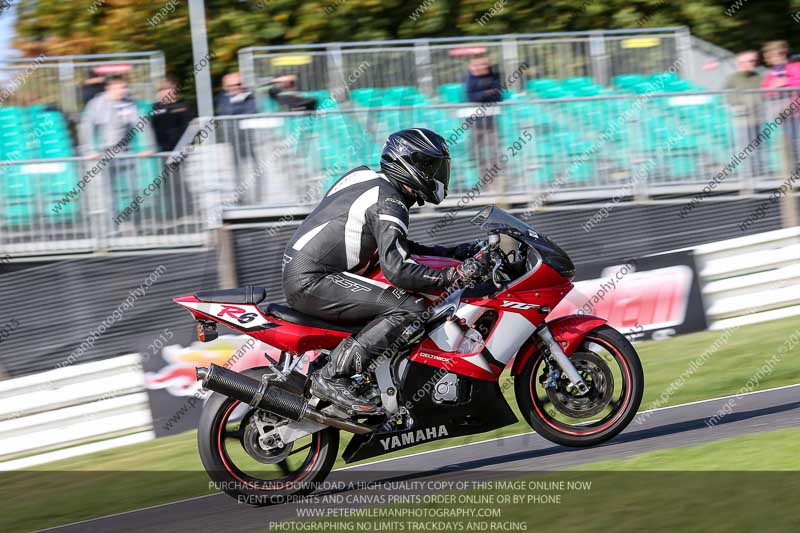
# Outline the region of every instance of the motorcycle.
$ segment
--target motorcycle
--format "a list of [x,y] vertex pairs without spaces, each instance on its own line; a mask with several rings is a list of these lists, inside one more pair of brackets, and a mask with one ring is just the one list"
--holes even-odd
[[[573,289],[574,264],[560,247],[529,225],[497,207],[487,206],[470,220],[488,235],[477,255],[486,254],[494,267],[484,281],[464,286],[459,284],[438,294],[424,294],[431,306],[418,320],[425,332],[421,340],[377,358],[365,384],[379,391],[381,408],[379,414],[356,417],[309,394],[308,376],[326,363],[331,350],[363,325],[332,324],[279,304],[265,302],[266,290],[254,287],[200,292],[174,299],[194,316],[199,341],[214,340],[218,323],[282,350],[278,361],[239,373],[215,364],[195,369],[204,389],[213,391],[203,407],[198,430],[198,447],[203,464],[210,478],[229,495],[255,504],[269,504],[312,492],[326,479],[336,459],[341,431],[353,434],[342,455],[346,464],[441,439],[489,432],[518,422],[499,385],[500,374],[510,365],[516,403],[528,424],[542,437],[558,444],[575,447],[598,445],[614,437],[630,423],[640,405],[644,384],[641,362],[632,344],[602,318],[586,315],[564,316],[547,321],[548,314]],[[416,261],[436,269],[458,264],[457,259],[417,256]],[[391,286],[378,267],[365,275],[384,288]],[[305,374],[299,371],[305,362],[309,367]]]

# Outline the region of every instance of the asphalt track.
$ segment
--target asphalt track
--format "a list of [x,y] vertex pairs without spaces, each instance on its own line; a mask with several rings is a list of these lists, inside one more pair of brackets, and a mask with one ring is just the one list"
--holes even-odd
[[[359,474],[358,480],[435,480],[462,479],[466,473],[473,479],[497,479],[516,477],[531,472],[562,469],[600,460],[625,458],[649,451],[694,445],[729,437],[790,427],[800,427],[800,384],[748,394],[736,399],[733,412],[722,418],[716,426],[708,428],[705,421],[716,414],[732,397],[707,400],[640,413],[640,423],[635,420],[623,433],[604,445],[591,448],[568,448],[555,445],[532,433],[441,449],[349,468],[334,472],[331,477]],[[66,533],[90,531],[94,533],[151,532],[251,532],[279,520],[297,520],[296,503],[262,508],[240,504],[224,494],[213,494],[45,530]]]

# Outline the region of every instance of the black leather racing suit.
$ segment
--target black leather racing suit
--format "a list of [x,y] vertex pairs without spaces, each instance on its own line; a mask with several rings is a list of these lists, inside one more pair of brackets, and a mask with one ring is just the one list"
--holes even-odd
[[[363,165],[351,171],[338,180],[300,226],[288,243],[283,260],[283,286],[288,303],[297,310],[333,322],[348,324],[361,323],[372,319],[355,337],[365,348],[367,361],[359,362],[366,368],[368,362],[386,351],[427,307],[423,299],[408,293],[404,289],[419,292],[445,288],[448,283],[444,271],[428,268],[413,261],[411,254],[447,256],[449,248],[423,246],[407,239],[410,200],[385,176]],[[381,265],[384,275],[396,288],[360,275],[377,264]]]

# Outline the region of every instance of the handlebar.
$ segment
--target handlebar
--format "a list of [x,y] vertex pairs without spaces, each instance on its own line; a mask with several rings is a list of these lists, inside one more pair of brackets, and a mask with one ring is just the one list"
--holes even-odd
[[496,288],[501,288],[502,284],[499,278],[499,270],[503,265],[503,256],[497,251],[501,241],[500,235],[496,233],[490,233],[488,239],[482,243],[480,250],[473,257],[477,258],[484,254],[488,254],[490,261],[494,262],[491,272],[491,279]]

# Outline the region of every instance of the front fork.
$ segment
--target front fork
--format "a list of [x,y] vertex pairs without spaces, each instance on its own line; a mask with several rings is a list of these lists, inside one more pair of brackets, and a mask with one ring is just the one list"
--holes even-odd
[[536,333],[546,348],[547,352],[545,355],[549,360],[557,365],[568,379],[571,385],[581,394],[586,394],[589,389],[559,343],[553,336],[546,322],[536,332]]

